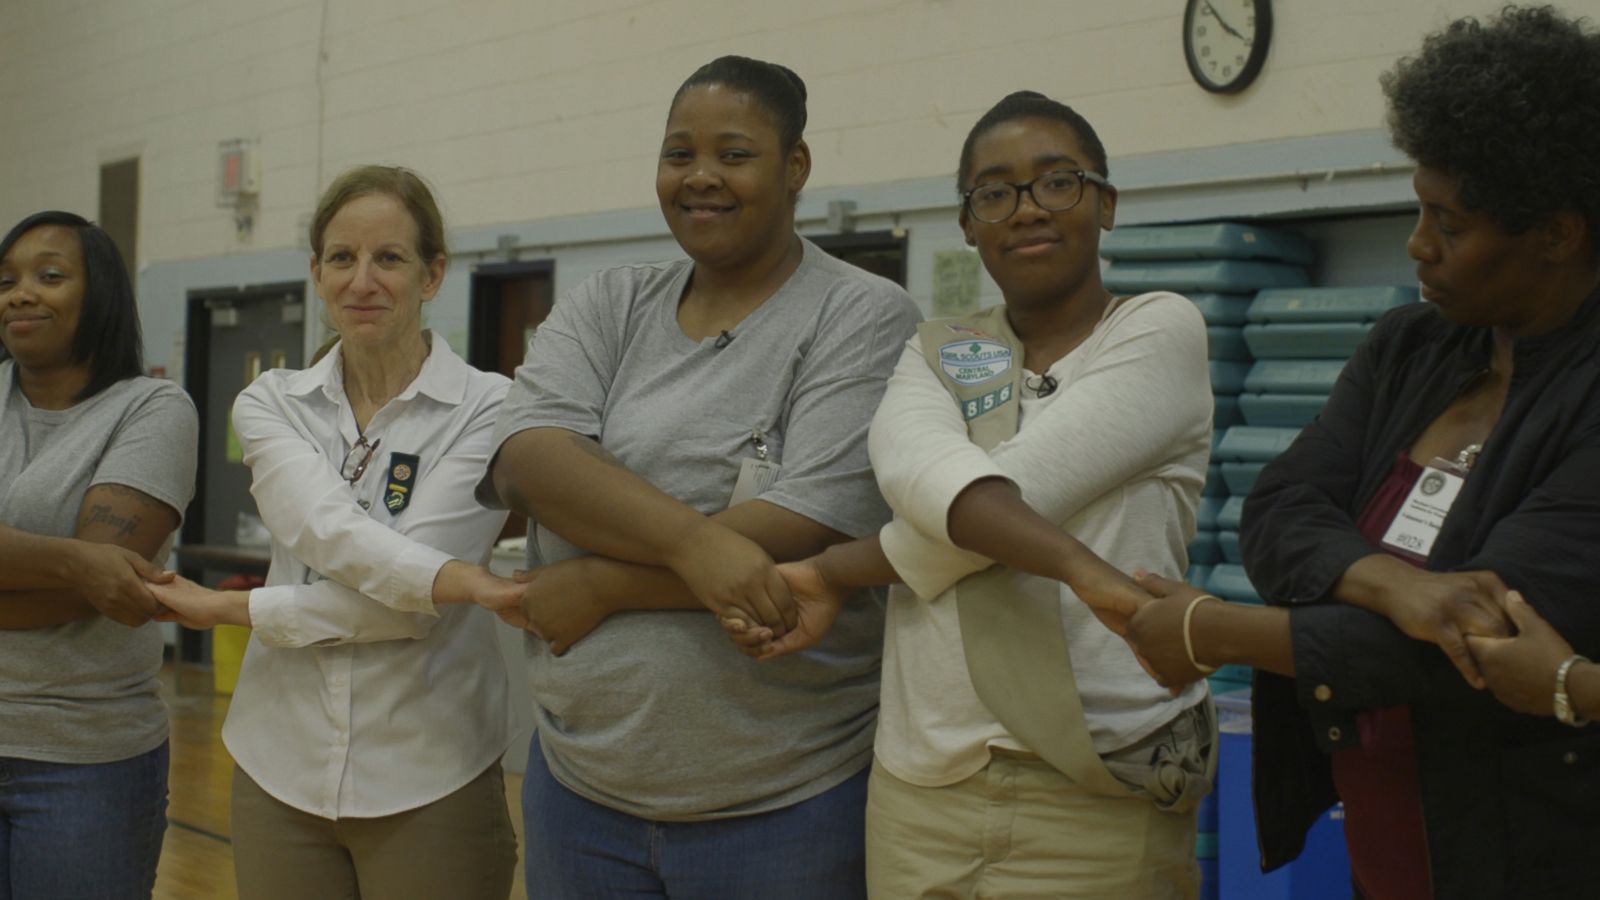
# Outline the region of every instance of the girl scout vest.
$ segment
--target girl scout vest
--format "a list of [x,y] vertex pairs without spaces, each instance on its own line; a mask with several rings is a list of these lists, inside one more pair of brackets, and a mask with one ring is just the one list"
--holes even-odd
[[[1142,796],[1178,813],[1194,807],[1209,789],[1215,761],[1211,746],[1174,748],[1168,763],[1133,773],[1118,765],[1130,783],[1118,779],[1094,748],[1077,689],[1057,595],[1018,590],[1016,584],[1026,574],[998,565],[963,579],[954,587],[965,657],[976,693],[999,722],[1045,761],[1091,792],[1112,797]],[[1024,347],[1008,322],[1004,306],[995,306],[967,316],[920,323],[918,333],[926,361],[959,406],[972,442],[988,452],[1018,432]],[[1213,721],[1197,730],[1214,734]],[[1201,716],[1211,715],[1208,701]]]

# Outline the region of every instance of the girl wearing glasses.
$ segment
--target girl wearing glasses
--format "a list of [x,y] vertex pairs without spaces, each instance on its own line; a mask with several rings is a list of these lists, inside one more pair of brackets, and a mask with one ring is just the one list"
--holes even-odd
[[1089,123],[1070,108],[1031,91],[1004,97],[969,132],[960,160],[961,226],[1006,303],[965,319],[926,323],[904,352],[871,427],[871,462],[896,518],[874,538],[837,546],[799,564],[780,566],[800,608],[799,627],[783,636],[730,619],[734,639],[765,659],[805,647],[848,607],[841,588],[903,581],[890,591],[880,720],[868,808],[868,877],[871,893],[882,898],[958,895],[1163,898],[1197,895],[1196,810],[1214,770],[1214,725],[1203,683],[1170,694],[1147,676],[1116,631],[1144,597],[1121,572],[1144,566],[1174,577],[1183,570],[1208,456],[1212,417],[1203,319],[1186,298],[1165,292],[1116,299],[1101,285],[1098,235],[1113,226],[1116,202],[1103,147]]
[[159,569],[195,486],[197,415],[185,392],[169,382],[144,377],[138,315],[126,266],[109,234],[72,213],[44,212],[24,219],[0,240],[0,897],[90,897],[133,900],[150,897],[166,826],[169,727],[158,681],[163,646],[150,581],[168,578]]
[[795,203],[810,171],[803,83],[792,71],[769,63],[727,56],[698,69],[679,89],[670,106],[655,180],[661,211],[687,259],[601,271],[564,297],[538,332],[502,415],[491,485],[500,499],[535,522],[527,613],[544,640],[530,640],[532,686],[540,717],[524,790],[529,897],[612,896],[838,898],[861,897],[865,784],[875,717],[882,620],[881,599],[865,595],[818,650],[761,669],[730,647],[711,610],[738,609],[781,630],[790,598],[771,561],[805,557],[834,542],[874,531],[888,517],[867,467],[865,431],[900,346],[915,325],[915,307],[899,287],[834,259],[794,232]]
[[340,339],[329,354],[306,371],[269,371],[239,395],[233,414],[261,517],[274,538],[267,586],[248,592],[210,592],[183,581],[155,591],[182,621],[199,628],[225,622],[254,628],[222,737],[234,759],[232,818],[235,865],[241,898],[505,898],[513,877],[516,853],[499,762],[517,728],[507,715],[507,673],[494,641],[495,616],[473,605],[514,609],[521,589],[481,569],[506,516],[475,504],[471,489],[486,463],[493,424],[509,381],[468,367],[439,336],[422,329],[422,308],[438,291],[448,263],[441,217],[426,184],[405,169],[369,166],[343,173],[324,193],[311,223],[311,275]]

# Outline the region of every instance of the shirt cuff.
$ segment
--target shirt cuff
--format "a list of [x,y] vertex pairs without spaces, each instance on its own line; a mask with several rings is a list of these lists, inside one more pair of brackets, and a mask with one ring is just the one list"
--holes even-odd
[[985,557],[956,547],[946,542],[933,541],[919,531],[907,520],[897,517],[880,531],[880,543],[885,556],[907,587],[923,600],[933,600],[967,575],[986,569],[993,563]]
[[985,454],[979,462],[976,454],[960,454],[946,460],[926,465],[899,497],[886,497],[895,511],[927,534],[946,543],[950,543],[948,528],[949,511],[958,495],[974,482],[991,477],[1007,478],[1004,471]]
[[1354,712],[1347,702],[1359,696],[1361,688],[1345,654],[1351,649],[1343,646],[1335,619],[1344,611],[1331,604],[1319,604],[1293,610],[1290,615],[1291,646],[1296,669],[1294,684],[1297,699],[1310,717],[1315,738],[1324,751],[1360,747],[1360,740]]
[[416,612],[438,615],[432,600],[433,585],[440,569],[455,557],[437,549],[418,546],[395,558],[373,598],[389,607],[404,612]]
[[303,645],[295,626],[295,614],[297,607],[295,601],[296,587],[291,585],[251,589],[249,593],[248,606],[253,632],[266,646],[283,647],[293,647]]

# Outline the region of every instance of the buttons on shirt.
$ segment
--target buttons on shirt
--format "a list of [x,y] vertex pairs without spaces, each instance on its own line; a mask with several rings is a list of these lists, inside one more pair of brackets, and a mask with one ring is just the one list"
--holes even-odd
[[1313,692],[1314,698],[1319,702],[1325,703],[1331,700],[1333,693],[1331,687],[1325,684],[1321,684],[1316,687]]
[[1567,766],[1575,765],[1578,761],[1578,755],[1576,751],[1568,750],[1563,756],[1563,761]]
[[1339,742],[1342,738],[1342,729],[1337,726],[1333,726],[1328,729],[1327,734],[1329,741],[1334,742]]
[[365,499],[358,500],[358,505],[364,510],[370,510],[371,502]]

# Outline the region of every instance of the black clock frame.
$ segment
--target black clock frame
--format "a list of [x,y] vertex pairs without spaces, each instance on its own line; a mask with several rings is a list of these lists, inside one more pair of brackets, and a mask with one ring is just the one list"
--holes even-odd
[[1202,71],[1193,44],[1192,24],[1202,4],[1210,0],[1187,0],[1183,20],[1183,46],[1186,64],[1194,81],[1208,92],[1220,94],[1231,94],[1243,91],[1258,77],[1264,65],[1272,35],[1271,0],[1253,0],[1256,23],[1256,32],[1247,60],[1237,76],[1227,84],[1216,84]]

